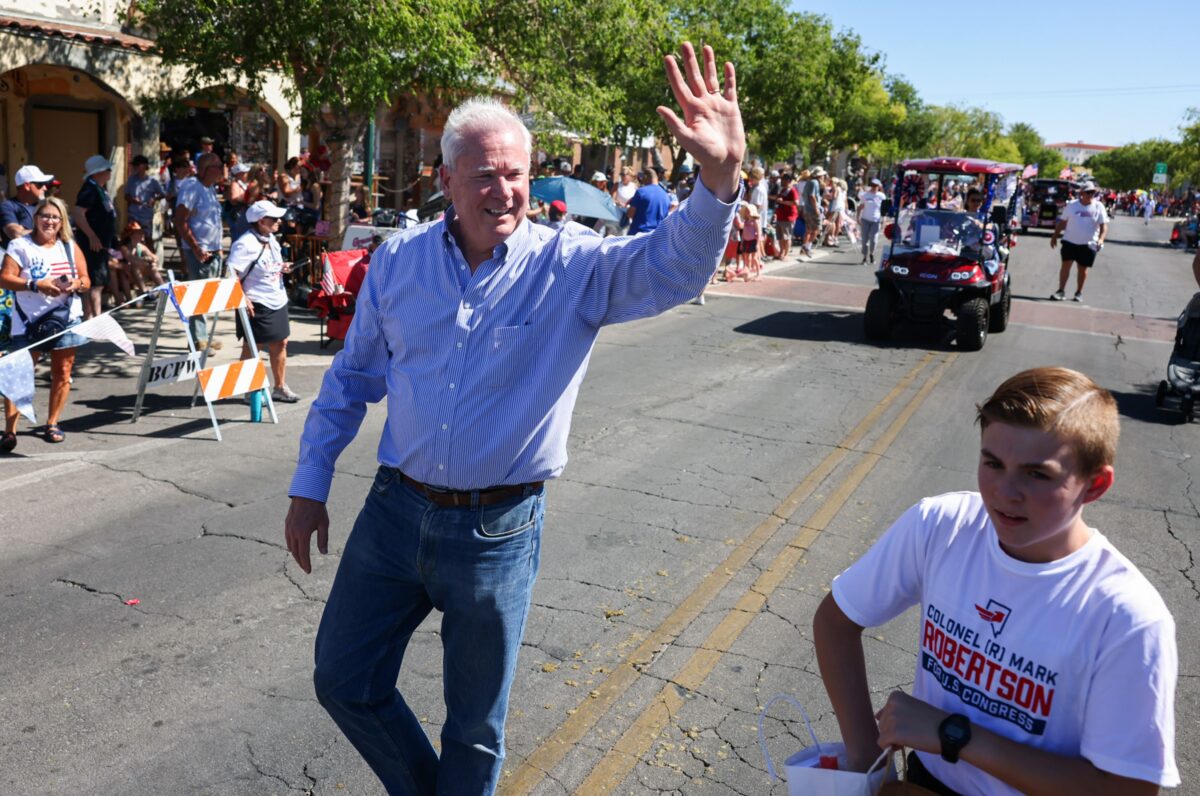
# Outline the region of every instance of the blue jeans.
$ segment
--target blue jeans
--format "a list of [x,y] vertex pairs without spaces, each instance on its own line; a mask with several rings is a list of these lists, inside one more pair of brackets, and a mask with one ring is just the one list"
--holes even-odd
[[[222,276],[222,258],[219,252],[203,264],[190,249],[185,248],[180,249],[187,273],[185,278],[189,281],[215,278]],[[196,315],[188,319],[188,328],[197,346],[201,347],[207,342],[208,334],[205,315]]]
[[[391,794],[427,794],[477,796],[495,791],[505,753],[503,736],[508,699],[539,561],[545,490],[527,488],[524,495],[490,506],[440,507],[403,481],[395,468],[381,466],[347,542],[316,637],[314,682],[317,698]],[[427,615],[435,608],[442,612],[443,678],[446,718],[442,731],[440,759],[395,684],[409,639]]]

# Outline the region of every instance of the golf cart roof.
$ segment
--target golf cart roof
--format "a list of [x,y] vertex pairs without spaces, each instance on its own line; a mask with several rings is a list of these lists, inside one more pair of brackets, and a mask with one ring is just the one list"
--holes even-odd
[[1023,167],[1019,165],[974,158],[952,157],[943,156],[930,159],[914,160],[906,160],[899,164],[900,170],[910,170],[922,173],[953,174],[991,174],[995,175],[1022,171]]
[[1076,181],[1071,179],[1051,178],[1035,178],[1030,180],[1030,184],[1035,185],[1060,185],[1058,184],[1069,185],[1074,187],[1080,184]]

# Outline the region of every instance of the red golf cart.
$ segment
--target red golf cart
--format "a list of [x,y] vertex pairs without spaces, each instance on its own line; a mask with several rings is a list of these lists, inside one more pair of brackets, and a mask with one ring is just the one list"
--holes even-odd
[[[954,315],[958,348],[971,351],[982,349],[989,332],[1003,332],[1007,326],[1012,294],[1008,264],[1014,214],[1020,210],[1020,165],[960,157],[940,157],[931,159],[905,161],[896,168],[900,175],[893,198],[884,205],[884,234],[891,242],[876,274],[878,287],[868,296],[864,318],[864,333],[869,340],[886,340],[898,321],[942,323],[948,312]],[[982,205],[975,213],[945,199],[950,180],[962,182],[964,178],[982,193]]]

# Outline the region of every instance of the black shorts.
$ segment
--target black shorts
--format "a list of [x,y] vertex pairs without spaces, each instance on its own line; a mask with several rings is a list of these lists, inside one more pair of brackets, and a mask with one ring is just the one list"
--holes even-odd
[[90,283],[93,288],[106,286],[110,283],[109,260],[110,255],[107,248],[93,252],[85,239],[81,247],[84,252]]
[[1061,261],[1075,261],[1080,267],[1089,268],[1093,266],[1097,252],[1093,250],[1086,244],[1076,244],[1068,242],[1064,240],[1061,244]]
[[757,252],[758,246],[758,239],[753,239],[751,240],[743,240],[739,242],[738,252],[741,254],[749,254]]
[[[277,310],[270,309],[260,304],[254,303],[254,315],[250,319],[250,324],[256,344],[263,344],[285,340],[290,336],[290,325],[287,305]],[[240,313],[237,317],[237,324],[236,333],[237,339],[243,339],[244,335]]]

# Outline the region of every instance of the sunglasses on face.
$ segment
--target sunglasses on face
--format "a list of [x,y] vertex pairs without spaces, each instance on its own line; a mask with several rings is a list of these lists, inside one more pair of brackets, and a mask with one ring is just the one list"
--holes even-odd
[[46,223],[51,223],[62,224],[62,216],[54,215],[36,214],[36,218]]

